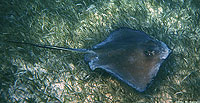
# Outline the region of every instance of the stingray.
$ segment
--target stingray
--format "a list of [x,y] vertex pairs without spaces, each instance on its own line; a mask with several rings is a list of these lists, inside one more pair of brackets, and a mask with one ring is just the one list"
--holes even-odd
[[141,31],[137,31],[130,28],[122,28],[112,31],[107,39],[100,43],[94,46],[90,49],[77,49],[69,48],[54,46],[40,45],[28,43],[20,42],[14,42],[17,43],[27,44],[38,47],[54,49],[61,50],[67,50],[80,52],[85,53],[85,61],[87,61],[91,69],[94,70],[98,68],[102,69],[106,71],[137,90],[137,91],[141,92],[145,91],[148,86],[156,75],[163,61],[167,58],[171,51],[166,44],[162,42],[152,38],[145,33]]

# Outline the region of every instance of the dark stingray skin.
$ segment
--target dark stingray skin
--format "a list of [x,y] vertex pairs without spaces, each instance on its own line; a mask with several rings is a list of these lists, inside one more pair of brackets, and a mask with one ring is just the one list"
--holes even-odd
[[146,90],[147,84],[151,82],[153,77],[156,76],[157,73],[161,64],[167,57],[171,51],[163,42],[153,39],[143,32],[139,31],[136,31],[129,28],[120,28],[111,33],[109,37],[106,40],[99,44],[93,47],[92,51],[94,51],[94,53],[92,53],[86,54],[85,58],[89,63],[90,68],[93,70],[97,69],[95,68],[100,68],[105,70],[126,83],[140,92],[142,92]]

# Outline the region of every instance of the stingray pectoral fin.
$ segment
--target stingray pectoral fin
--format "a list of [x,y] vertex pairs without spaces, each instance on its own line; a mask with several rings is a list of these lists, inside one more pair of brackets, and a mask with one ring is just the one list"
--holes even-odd
[[140,92],[141,92],[145,91],[147,87],[147,83],[144,83],[140,82],[142,83],[137,83],[130,81],[125,83],[129,84],[128,85],[134,88]]
[[[131,72],[126,72],[125,74],[122,72],[110,71],[115,77],[119,78],[119,79],[127,84],[133,88],[134,88],[140,92],[141,92],[145,91],[148,85],[148,83],[152,82],[151,81],[151,78],[147,76],[139,75],[132,74]],[[111,69],[106,70],[108,71]]]
[[147,75],[148,76],[141,75],[143,74],[137,75],[134,74],[136,73],[132,74],[131,72],[125,72],[127,71],[123,72],[117,71],[119,69],[114,68],[113,66],[105,65],[100,65],[99,66],[98,61],[92,61],[88,63],[90,64],[89,65],[92,70],[95,70],[97,68],[103,69],[104,70],[111,74],[115,77],[116,77],[123,82],[124,82],[133,88],[134,88],[138,91],[141,92],[145,91],[148,85],[148,83],[150,83],[152,79],[151,77]]
[[152,78],[147,75],[143,76],[138,75],[137,77],[135,76],[130,76],[129,78],[125,76],[122,80],[128,84],[130,86],[134,88],[140,92],[141,92],[145,91],[148,86],[149,83],[151,82]]
[[91,66],[95,66],[94,65],[98,67],[99,68],[101,68],[108,72],[112,74],[116,77],[130,86],[134,88],[140,92],[141,92],[145,91],[148,86],[148,85],[153,79],[153,77],[155,77],[159,69],[161,62],[158,62],[156,65],[152,66],[146,66],[142,67],[142,65],[136,65],[138,64],[132,65],[131,64],[128,66],[124,66],[108,65],[110,64],[104,65],[99,65],[99,62],[93,62],[93,65]]
[[[113,73],[114,75],[124,82],[130,86],[134,88],[140,92],[141,92],[145,91],[148,86],[148,84],[152,81],[152,77],[149,75],[145,73],[144,74],[142,73],[135,73],[127,72],[126,74],[120,73],[116,74],[118,73]],[[137,74],[139,75],[136,75]]]
[[[122,80],[122,81],[126,83],[130,86],[134,88],[140,92],[141,92],[145,91],[148,85],[148,83],[150,83],[152,78],[147,75],[140,73],[135,73],[127,72],[126,74],[120,73],[120,75],[119,73],[117,77]],[[139,75],[136,75],[137,74]]]

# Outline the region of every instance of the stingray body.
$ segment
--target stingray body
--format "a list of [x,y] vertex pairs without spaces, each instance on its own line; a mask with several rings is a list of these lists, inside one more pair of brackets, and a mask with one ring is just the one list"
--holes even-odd
[[153,77],[156,76],[157,73],[161,64],[167,57],[171,51],[167,46],[166,44],[160,41],[154,39],[150,37],[145,33],[140,31],[136,31],[128,28],[123,28],[116,30],[110,34],[110,35],[106,40],[101,43],[94,46],[92,50],[94,51],[94,53],[86,54],[85,58],[89,63],[90,68],[94,71],[97,67],[103,69],[112,74],[140,92],[142,92],[146,89],[147,85],[151,82]]
[[88,62],[91,69],[94,70],[98,68],[102,69],[112,74],[116,77],[123,81],[140,92],[141,92],[145,91],[148,85],[156,75],[162,62],[167,58],[171,51],[167,46],[166,44],[160,41],[154,39],[149,36],[145,33],[140,31],[136,31],[132,29],[128,28],[120,28],[111,33],[109,37],[104,41],[98,44],[92,48],[90,49],[77,49],[60,47],[52,46],[43,46],[27,43],[22,43],[24,44],[28,44],[39,47],[46,48],[62,50],[68,50],[81,52],[86,53],[85,56],[85,60]]

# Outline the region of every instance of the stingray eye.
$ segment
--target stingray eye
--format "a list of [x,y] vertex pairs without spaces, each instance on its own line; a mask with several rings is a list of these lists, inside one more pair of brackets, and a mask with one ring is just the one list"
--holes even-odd
[[144,54],[147,56],[153,56],[157,53],[153,50],[147,50],[143,52],[145,53]]

